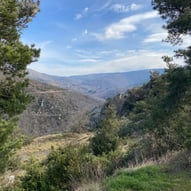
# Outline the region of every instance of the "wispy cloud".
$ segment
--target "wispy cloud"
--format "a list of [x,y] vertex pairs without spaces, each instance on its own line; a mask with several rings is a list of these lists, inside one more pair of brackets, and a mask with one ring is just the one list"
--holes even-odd
[[124,38],[126,33],[135,31],[137,29],[136,24],[143,22],[145,20],[151,19],[154,18],[159,17],[157,12],[155,11],[150,11],[152,12],[148,12],[131,16],[120,20],[119,22],[115,23],[112,24],[107,27],[106,28],[104,34],[99,34],[95,33],[91,35],[93,35],[99,40],[104,40],[119,39]]
[[[154,52],[156,51],[143,50],[135,51],[137,50],[125,51],[124,50],[123,54],[117,56],[118,51],[120,50],[115,50],[114,52],[110,51],[105,51],[95,52],[93,56],[88,58],[88,52],[85,56],[85,51],[81,50],[77,51],[80,53],[83,58],[76,60],[76,65],[70,65],[69,63],[65,64],[56,62],[54,63],[50,63],[47,68],[47,62],[43,61],[42,61],[38,63],[34,63],[29,67],[31,68],[38,71],[54,75],[66,76],[75,75],[81,75],[93,73],[98,73],[119,72],[132,71],[134,70],[158,68],[163,68],[165,67],[165,63],[163,62],[161,58],[162,56],[167,54],[168,51],[160,51]],[[96,55],[95,57],[99,55],[103,55],[104,54],[111,55],[115,54],[116,57],[105,61],[94,58],[94,55]],[[172,53],[168,53],[169,56]]]
[[123,13],[125,13],[129,11],[129,6],[128,6],[121,4],[116,4],[112,5],[110,9],[116,12]]
[[37,48],[40,48],[41,49],[41,53],[44,49],[49,49],[47,48],[54,44],[54,41],[52,40],[48,40],[35,42],[35,43],[30,41],[26,39],[22,39],[22,42],[25,44],[35,44],[36,49]]
[[88,35],[88,30],[86,29],[82,32],[82,36],[84,36]]
[[133,3],[130,5],[128,5],[116,3],[117,4],[113,4],[110,8],[110,10],[112,10],[119,13],[125,13],[131,11],[135,11],[141,9],[142,5]]
[[75,20],[78,20],[82,18],[84,16],[80,13],[79,13],[75,15]]
[[142,5],[134,3],[132,3],[130,7],[130,11],[131,10],[133,11],[138,10],[142,8]]
[[82,19],[87,13],[89,9],[90,8],[86,7],[82,10],[84,11],[80,11],[82,12],[76,14],[74,18],[76,20]]
[[74,38],[70,41],[75,42],[79,39],[75,38]]
[[95,59],[80,59],[79,62],[84,63],[96,63],[100,61],[96,59]]
[[46,41],[38,42],[37,41],[36,46],[42,49],[44,49],[48,47],[50,45],[54,43],[52,40],[48,40]]
[[167,35],[167,32],[160,32],[162,33],[157,33],[149,35],[146,39],[145,38],[143,42],[145,43],[149,43],[160,42],[165,39],[166,39]]
[[111,6],[112,0],[108,0],[103,4],[98,8],[94,10],[96,11],[94,12],[99,12],[109,8]]
[[181,48],[189,47],[191,44],[191,37],[188,35],[184,36],[183,37],[183,43],[181,44]]
[[[162,31],[158,33],[154,33],[148,36],[148,37],[143,40],[143,43],[156,43],[161,42],[167,38],[168,34],[168,32],[164,30],[160,30]],[[182,36],[183,43],[182,41],[182,43],[175,46],[174,47],[178,49],[179,48],[185,48],[191,45],[191,37],[188,35],[184,35],[186,36]],[[171,46],[170,42],[165,44]]]

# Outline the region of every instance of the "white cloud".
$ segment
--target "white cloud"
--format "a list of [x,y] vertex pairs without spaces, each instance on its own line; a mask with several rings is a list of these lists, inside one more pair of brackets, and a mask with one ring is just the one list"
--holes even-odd
[[184,36],[183,37],[183,43],[181,44],[181,48],[185,48],[186,47],[191,46],[191,37],[188,35]]
[[120,72],[136,70],[144,69],[149,68],[161,68],[165,67],[165,62],[164,64],[161,58],[164,54],[164,52],[157,52],[151,51],[141,50],[139,51],[132,51],[128,53],[127,54],[127,55],[120,58],[109,61],[105,63],[104,62],[104,67],[111,72]]
[[149,43],[160,42],[165,39],[166,39],[167,35],[168,35],[167,32],[160,32],[162,33],[157,33],[149,35],[146,39],[145,38],[143,42],[145,43]]
[[110,8],[110,10],[112,10],[119,13],[127,13],[129,11],[134,11],[138,10],[142,8],[142,5],[133,3],[131,5],[127,5],[116,3],[117,4],[113,4]]
[[78,39],[77,38],[73,38],[72,41],[72,42],[76,42]]
[[85,9],[84,7],[84,13],[87,13],[89,9],[87,6]]
[[[132,71],[134,70],[158,68],[164,68],[166,64],[162,61],[161,57],[166,54],[170,55],[170,53],[168,53],[164,50],[163,52],[159,51],[158,52],[152,51],[143,50],[135,51],[137,50],[132,50],[130,51],[126,51],[119,57],[114,58],[107,61],[100,61],[99,59],[95,59],[92,57],[79,59],[78,61],[76,60],[77,65],[70,65],[69,63],[65,65],[56,62],[52,63],[47,66],[47,62],[43,61],[38,63],[34,63],[29,67],[40,72],[47,73],[47,74],[65,76],[77,75],[81,75],[95,73],[121,72]],[[100,54],[100,55],[104,53],[109,54],[109,52],[100,52]],[[118,51],[119,50],[114,51],[117,53]],[[112,50],[110,53],[112,54]],[[99,53],[95,53],[95,54],[99,54]]]
[[39,42],[35,43],[36,47],[41,48],[39,49],[43,49],[47,47],[52,44],[53,44],[53,41],[49,40],[41,42]]
[[83,36],[88,35],[88,31],[89,30],[85,29],[82,34]]
[[[168,32],[164,30],[161,30],[161,32],[152,34],[147,37],[147,38],[143,40],[143,43],[149,43],[162,42],[162,40],[165,40],[167,38],[168,34]],[[183,42],[179,45],[177,45],[176,44],[175,49],[181,48],[185,48],[191,45],[191,37],[188,35],[184,35],[186,36],[182,36],[182,38]],[[169,43],[165,43],[170,46],[172,45]]]
[[142,5],[138,4],[132,3],[130,7],[130,10],[134,11],[138,10],[142,8]]
[[79,20],[83,18],[87,13],[89,9],[88,7],[85,7],[81,13],[77,13],[74,18],[75,20]]
[[125,5],[121,4],[115,4],[111,6],[111,10],[116,11],[114,12],[125,13],[129,11],[129,7]]
[[120,20],[119,22],[115,23],[112,24],[107,27],[106,28],[104,34],[92,34],[99,40],[105,40],[116,39],[120,39],[125,37],[125,33],[132,32],[136,30],[137,29],[136,24],[137,24],[145,20],[151,19],[154,18],[159,17],[157,12],[155,11],[150,11],[152,12],[148,12],[131,16]]
[[99,61],[95,59],[82,59],[80,60],[79,61],[79,62],[86,63],[95,63]]
[[102,6],[98,8],[94,11],[99,12],[109,8],[112,2],[112,0],[107,0],[106,3],[102,4],[104,5],[100,5]]
[[75,15],[75,20],[78,20],[82,18],[83,16],[83,15],[79,13]]

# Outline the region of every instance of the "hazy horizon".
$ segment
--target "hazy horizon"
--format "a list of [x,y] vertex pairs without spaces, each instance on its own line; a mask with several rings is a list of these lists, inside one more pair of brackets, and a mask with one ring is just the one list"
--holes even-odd
[[[38,62],[32,63],[29,67],[34,70],[52,75],[66,76],[99,73],[128,72],[128,71],[152,68],[164,68],[166,64],[162,61],[161,57],[165,55],[173,55],[174,47],[167,43],[161,41],[166,38],[167,32],[161,27],[165,23],[160,17],[157,12],[152,9],[150,0],[141,1],[141,0],[111,0],[102,1],[96,0],[92,2],[85,0],[80,1],[72,0],[56,0],[54,1],[41,1],[40,12],[29,25],[22,35],[22,42],[29,44],[35,43],[38,48],[41,48],[41,56]],[[185,42],[182,46],[188,45],[191,41],[187,36]]]

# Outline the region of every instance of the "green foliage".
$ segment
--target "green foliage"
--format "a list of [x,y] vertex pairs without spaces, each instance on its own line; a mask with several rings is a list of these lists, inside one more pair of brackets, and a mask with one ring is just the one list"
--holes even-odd
[[74,190],[82,178],[90,174],[84,174],[84,170],[89,173],[91,172],[86,169],[91,165],[88,162],[86,155],[87,151],[87,147],[75,146],[69,146],[64,148],[60,148],[56,150],[53,149],[50,153],[47,158],[42,164],[37,161],[33,160],[29,161],[26,167],[26,171],[27,171],[25,176],[21,178],[20,188],[25,190],[36,191],[36,190],[41,191],[49,191]]
[[[190,120],[188,116],[190,116],[190,110],[187,108],[190,108],[191,80],[191,67],[190,69],[191,61],[191,47],[186,48],[188,49],[175,51],[175,57],[182,57],[187,65],[182,67],[169,68],[167,77],[168,87],[168,91],[166,90],[167,94],[163,100],[163,102],[160,107],[163,106],[163,112],[162,116],[164,116],[164,111],[166,111],[166,115],[165,119],[169,120],[164,120],[168,129],[167,133],[171,132],[171,138],[175,138],[174,143],[180,144],[181,147],[185,147],[189,149],[191,144],[191,140],[190,136],[191,132],[190,124]],[[171,44],[175,44],[179,43],[182,39],[183,35],[191,35],[191,6],[190,8],[191,0],[172,1],[174,0],[153,0],[152,2],[154,9],[158,10],[162,17],[162,18],[166,20],[166,25],[165,27],[168,31],[168,40]],[[173,61],[168,57],[164,57],[164,61],[168,64]],[[163,130],[164,133],[164,127]]]
[[[150,81],[150,90],[147,97],[140,101],[136,102],[134,109],[129,116],[129,122],[126,127],[120,128],[119,134],[121,137],[133,135],[140,136],[141,134],[141,142],[132,149],[131,156],[134,152],[134,160],[132,157],[132,160],[140,162],[148,158],[157,159],[161,156],[169,151],[175,150],[179,150],[185,148],[189,148],[190,142],[190,115],[191,99],[190,101],[191,89],[190,68],[186,66],[184,67],[176,67],[169,69],[162,75]],[[138,153],[138,157],[136,153]]]
[[69,190],[73,191],[83,182],[94,182],[101,181],[107,176],[112,174],[115,169],[119,167],[122,154],[123,153],[119,151],[111,152],[107,155],[105,154],[101,156],[96,156],[90,153],[88,146],[69,145],[68,147],[52,150],[45,161],[41,162],[36,161],[35,159],[31,159],[26,165],[26,174],[20,179],[20,183],[17,183],[17,187],[24,191],[37,191],[35,190],[44,191],[64,191]]
[[72,190],[75,186],[75,182],[79,181],[81,177],[81,168],[83,157],[84,152],[84,148],[80,148],[72,146],[71,146],[64,148],[60,148],[57,150],[53,150],[49,155],[46,161],[47,170],[46,171],[46,177],[50,185],[60,190]]
[[82,164],[82,176],[84,180],[89,181],[99,181],[106,177],[107,173],[106,170],[110,161],[107,160],[107,158],[103,157],[96,156],[91,154],[92,153],[89,153],[85,154],[85,157]]
[[97,130],[95,137],[93,137],[91,141],[90,146],[92,150],[95,155],[101,155],[104,153],[110,153],[108,152],[113,151],[117,148],[118,144],[118,140],[119,138],[118,136],[118,132],[119,128],[121,125],[120,121],[116,115],[116,113],[113,107],[108,107],[106,111],[105,115],[98,125]]
[[167,40],[173,44],[176,44],[180,42],[182,35],[190,34],[191,30],[191,6],[190,8],[191,1],[189,0],[180,0],[176,1],[172,0],[152,0],[152,4],[154,8],[154,9],[158,10],[163,19],[165,19],[167,24],[164,26],[168,31],[169,35]]
[[31,97],[25,93],[24,89],[28,86],[28,81],[26,78],[26,68],[30,63],[35,61],[39,56],[40,50],[35,49],[34,45],[29,46],[23,44],[20,40],[20,35],[22,31],[27,25],[30,20],[35,16],[39,9],[38,8],[39,2],[32,1],[16,0],[5,0],[0,2],[0,68],[0,132],[0,164],[0,172],[2,172],[6,166],[8,160],[12,151],[16,148],[18,141],[11,136],[15,128],[16,124],[15,116],[21,113],[26,107],[26,105],[31,101]]
[[15,127],[15,120],[12,120],[6,121],[2,119],[0,119],[0,154],[0,173],[2,173],[5,168],[6,167],[7,167],[10,162],[11,158],[10,159],[11,155],[15,152],[15,149],[19,147],[21,143],[20,139],[18,139],[13,136],[12,137],[12,132]]
[[47,185],[45,179],[44,170],[41,163],[33,159],[31,159],[26,166],[26,170],[27,172],[25,176],[23,177],[21,177],[21,188],[24,190],[37,191],[43,191],[48,190],[47,187]]
[[170,190],[185,191],[189,191],[191,185],[189,179],[190,181],[190,177],[187,173],[171,174],[167,169],[156,166],[147,166],[149,167],[145,167],[135,170],[121,171],[116,175],[112,177],[109,177],[105,182],[106,187],[105,191],[125,191],[129,190],[134,191],[166,191]]

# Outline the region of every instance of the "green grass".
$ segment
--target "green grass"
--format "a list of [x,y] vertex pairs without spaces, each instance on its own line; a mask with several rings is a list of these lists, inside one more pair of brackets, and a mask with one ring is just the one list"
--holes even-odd
[[163,168],[159,166],[147,166],[149,167],[144,167],[136,170],[122,171],[121,171],[116,175],[112,177],[109,177],[104,183],[107,191],[191,191],[191,176],[186,172],[173,173],[164,168]]

